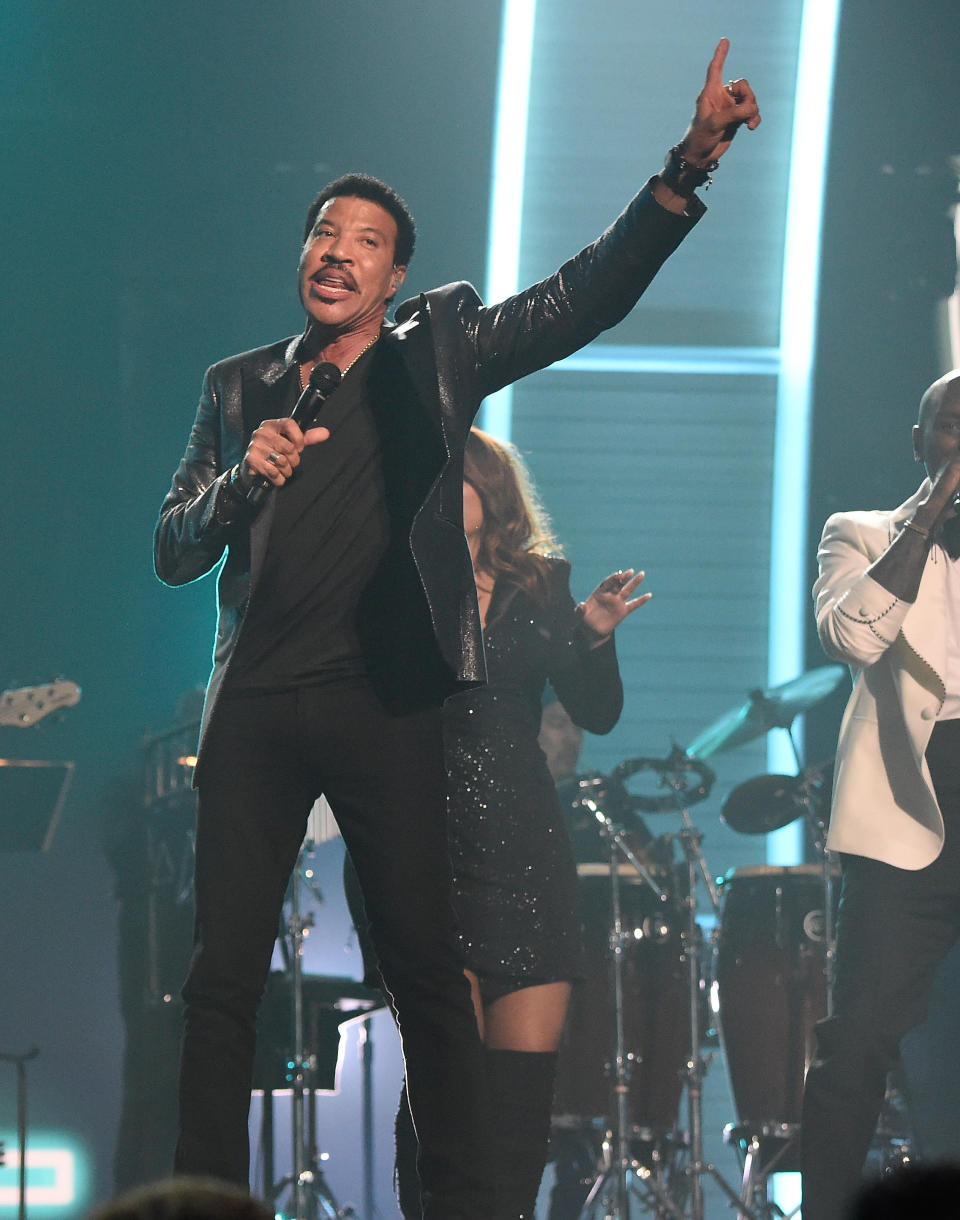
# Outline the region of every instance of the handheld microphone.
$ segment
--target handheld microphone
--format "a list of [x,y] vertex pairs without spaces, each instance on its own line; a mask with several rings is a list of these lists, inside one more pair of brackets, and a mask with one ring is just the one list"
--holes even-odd
[[952,499],[952,506],[956,512],[960,512],[960,488],[954,493]]
[[[290,417],[301,429],[305,429],[315,418],[327,397],[341,382],[341,372],[337,365],[330,362],[320,362],[313,367],[307,382],[299,397]],[[252,484],[245,497],[248,505],[255,509],[261,506],[269,490],[274,486],[268,478],[260,474],[253,476]]]

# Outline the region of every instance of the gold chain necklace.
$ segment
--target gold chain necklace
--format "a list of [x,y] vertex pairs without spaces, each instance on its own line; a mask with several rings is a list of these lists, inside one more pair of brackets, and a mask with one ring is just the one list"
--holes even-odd
[[[378,332],[366,345],[348,364],[341,372],[341,381],[347,374],[366,352],[370,350],[379,339],[380,336]],[[298,366],[300,385],[301,392],[305,389],[305,383],[303,373],[303,365]]]

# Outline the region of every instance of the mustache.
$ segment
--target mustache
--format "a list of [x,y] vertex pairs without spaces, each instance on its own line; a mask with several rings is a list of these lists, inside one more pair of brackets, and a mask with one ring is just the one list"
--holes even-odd
[[340,263],[329,261],[315,271],[310,277],[311,282],[320,283],[327,278],[334,277],[352,289],[356,289],[356,282],[352,274]]

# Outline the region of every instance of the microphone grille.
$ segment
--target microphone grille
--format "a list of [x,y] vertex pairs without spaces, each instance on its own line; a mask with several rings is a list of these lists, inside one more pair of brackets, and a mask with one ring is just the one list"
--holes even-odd
[[315,365],[311,371],[309,378],[309,385],[322,396],[328,394],[339,385],[341,378],[341,372],[337,365],[330,362],[322,362]]

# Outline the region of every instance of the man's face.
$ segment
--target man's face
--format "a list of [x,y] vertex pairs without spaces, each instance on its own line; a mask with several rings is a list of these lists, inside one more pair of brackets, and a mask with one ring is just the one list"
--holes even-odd
[[397,227],[394,218],[380,205],[366,199],[346,196],[330,199],[324,204],[303,247],[298,272],[300,298],[306,313],[321,326],[343,333],[363,329],[369,322],[379,325],[385,314],[388,302],[403,281],[406,268],[393,266]]
[[945,386],[938,408],[922,424],[914,425],[913,436],[915,454],[925,465],[928,474],[932,479],[950,461],[960,457],[960,377]]

